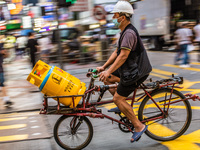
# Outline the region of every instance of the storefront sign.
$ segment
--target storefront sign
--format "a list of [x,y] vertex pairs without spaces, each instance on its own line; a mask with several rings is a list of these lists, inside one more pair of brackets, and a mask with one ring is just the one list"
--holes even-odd
[[118,0],[94,0],[94,4],[102,4],[111,3],[116,4]]
[[0,26],[0,30],[5,30],[6,28],[6,26]]
[[77,2],[73,5],[70,7],[69,6],[69,11],[76,12],[88,11],[89,10],[88,3],[89,5],[88,0],[77,0]]
[[91,24],[90,26],[89,24],[89,29],[93,29],[101,27],[100,26],[100,24]]
[[23,0],[12,0],[12,3],[14,3],[16,7],[16,9],[14,9],[10,10],[10,14],[13,15],[19,14],[23,8],[22,1]]
[[22,24],[24,29],[31,28],[32,28],[32,24],[31,17],[29,16],[25,16],[23,17],[22,18]]
[[104,20],[106,16],[106,11],[105,13],[104,7],[100,6],[95,6],[93,12],[93,17],[94,15],[95,19],[100,20]]

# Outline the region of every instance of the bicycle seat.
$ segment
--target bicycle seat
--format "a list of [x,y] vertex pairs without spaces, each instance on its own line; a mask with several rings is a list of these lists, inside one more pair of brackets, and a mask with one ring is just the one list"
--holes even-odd
[[118,107],[114,107],[116,108],[113,108],[109,110],[108,111],[108,112],[112,112],[119,113],[121,112]]

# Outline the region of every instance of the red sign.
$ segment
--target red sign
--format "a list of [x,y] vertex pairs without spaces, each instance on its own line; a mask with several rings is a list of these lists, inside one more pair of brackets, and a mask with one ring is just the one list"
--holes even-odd
[[93,12],[93,16],[94,14],[95,19],[100,20],[104,20],[106,17],[106,12],[104,8],[105,7],[99,6],[95,6]]
[[5,30],[6,28],[6,26],[0,26],[0,30]]

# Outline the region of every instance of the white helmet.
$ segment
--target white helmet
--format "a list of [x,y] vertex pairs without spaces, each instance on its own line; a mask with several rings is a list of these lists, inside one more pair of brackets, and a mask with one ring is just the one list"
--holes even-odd
[[110,13],[118,13],[122,12],[123,13],[127,13],[131,15],[134,14],[133,8],[131,4],[129,2],[120,0],[121,1],[118,1],[114,7],[113,11]]

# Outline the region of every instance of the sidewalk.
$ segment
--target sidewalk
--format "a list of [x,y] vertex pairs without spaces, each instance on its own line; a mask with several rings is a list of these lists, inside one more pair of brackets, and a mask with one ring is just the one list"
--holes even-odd
[[10,96],[11,101],[15,103],[14,104],[11,108],[5,108],[3,105],[2,97],[2,93],[0,91],[0,113],[5,113],[21,111],[25,111],[39,109],[42,107],[42,97],[43,95],[41,94],[36,86],[30,84],[26,79],[28,75],[31,71],[32,69],[30,64],[27,59],[23,58],[25,59],[20,59],[16,60],[9,64],[4,64],[4,69],[5,83],[7,91],[7,95]]

